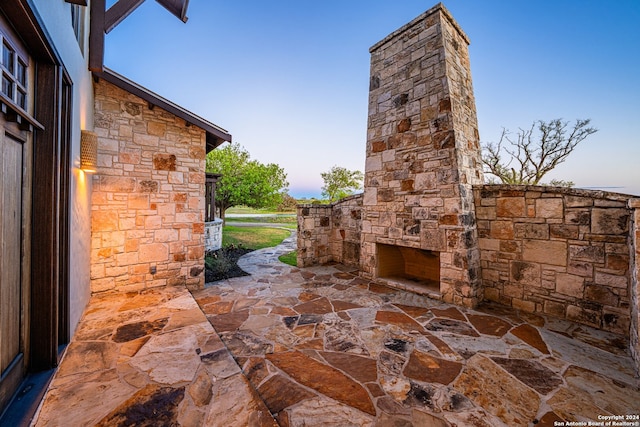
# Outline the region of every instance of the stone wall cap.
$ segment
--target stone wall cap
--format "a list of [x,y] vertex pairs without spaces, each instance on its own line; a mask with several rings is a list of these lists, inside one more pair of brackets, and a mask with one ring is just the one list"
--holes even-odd
[[423,20],[439,11],[443,14],[452,25],[459,33],[468,45],[470,44],[470,39],[455,20],[447,8],[440,2],[428,10],[411,21],[390,34],[380,41],[375,44],[369,49],[370,53],[378,49],[382,45],[386,43],[390,40],[400,35]]
[[341,199],[331,204],[333,206],[339,205],[348,202],[359,199],[364,197],[364,193],[356,193],[358,194],[351,195]]
[[333,208],[333,204],[325,203],[323,203],[319,201],[316,202],[300,204],[297,205],[297,209],[311,208],[312,209],[325,209],[323,210],[331,209]]
[[358,194],[351,195],[329,204],[325,203],[310,203],[298,204],[297,207],[300,208],[323,207],[333,207],[356,199],[363,198],[364,193],[356,193]]
[[629,208],[636,209],[640,208],[640,198],[633,198],[629,200],[628,203]]
[[584,189],[567,187],[560,187],[540,185],[521,185],[499,184],[482,184],[473,186],[473,190],[478,190],[499,191],[504,190],[511,191],[515,190],[520,191],[534,191],[544,193],[571,195],[569,196],[587,197],[597,199],[604,199],[616,201],[629,201],[630,204],[634,199],[640,201],[636,196],[619,193],[597,190]]

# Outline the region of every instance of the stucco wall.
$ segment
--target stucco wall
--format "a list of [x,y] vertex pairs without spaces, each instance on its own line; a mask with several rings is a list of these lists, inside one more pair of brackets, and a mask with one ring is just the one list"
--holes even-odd
[[146,102],[101,79],[95,86],[95,130],[99,138],[98,158],[99,169],[94,178],[92,217],[91,288],[94,293],[110,290],[131,291],[152,287],[183,284],[191,288],[204,287],[205,131],[194,126],[186,126],[185,121],[157,107],[151,109]]
[[[91,75],[87,67],[87,59],[82,52],[87,52],[86,37],[82,40],[82,48],[76,39],[73,30],[71,20],[70,4],[63,1],[33,0],[33,4],[41,19],[72,82],[73,98],[71,136],[72,140],[71,149],[70,212],[70,231],[69,246],[70,261],[69,290],[69,322],[72,335],[90,297],[90,241],[91,219],[91,197],[92,187],[91,178],[79,169],[80,161],[80,137],[82,129],[93,130],[93,91]],[[88,22],[88,8],[81,8],[87,16],[85,22]],[[88,36],[88,29],[84,35]]]

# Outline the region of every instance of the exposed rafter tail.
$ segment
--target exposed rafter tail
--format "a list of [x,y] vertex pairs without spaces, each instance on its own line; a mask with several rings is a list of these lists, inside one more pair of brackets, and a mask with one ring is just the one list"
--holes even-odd
[[120,0],[113,5],[105,12],[104,27],[104,32],[108,33],[127,17],[146,0]]
[[155,0],[159,3],[169,11],[175,16],[183,22],[186,23],[188,19],[186,15],[189,3],[189,0]]

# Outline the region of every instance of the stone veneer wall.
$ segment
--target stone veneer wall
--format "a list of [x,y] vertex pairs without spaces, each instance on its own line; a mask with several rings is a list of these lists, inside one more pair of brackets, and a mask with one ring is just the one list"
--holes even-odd
[[151,109],[145,101],[101,79],[94,84],[95,98],[95,131],[98,135],[99,147],[98,152],[99,170],[93,179],[92,218],[91,292],[114,290],[129,291],[167,285],[185,285],[191,288],[204,287],[204,223],[205,187],[205,131],[194,126],[187,126],[185,121],[157,107]]
[[[626,195],[596,191],[531,186],[483,185],[474,187],[484,299],[525,311],[542,313],[622,334],[630,338],[630,349],[640,375],[640,208],[640,200]],[[355,267],[358,263],[353,252],[363,220],[359,219],[362,197],[357,196],[331,205],[306,205],[298,207],[298,265],[304,267],[332,262],[341,262]]]
[[362,202],[362,194],[348,197],[330,205],[299,205],[297,209],[298,227],[298,250],[297,263],[299,267],[304,267],[332,262],[336,262],[353,267],[359,267],[360,259],[361,220]]
[[483,183],[479,139],[468,53],[468,39],[441,3],[371,47],[371,73],[363,209],[361,268],[364,277],[376,279],[377,243],[415,248],[440,252],[440,292],[443,300],[467,306],[475,306],[482,298],[472,190],[471,185]]
[[631,199],[628,204],[630,209],[632,209],[631,248],[631,310],[630,347],[631,353],[636,365],[637,374],[640,376],[640,199]]
[[628,196],[610,193],[572,189],[526,186],[487,185],[474,188],[485,299],[494,301],[529,312],[540,312],[629,336],[631,298],[630,291],[630,242],[629,237],[630,211],[627,206]]

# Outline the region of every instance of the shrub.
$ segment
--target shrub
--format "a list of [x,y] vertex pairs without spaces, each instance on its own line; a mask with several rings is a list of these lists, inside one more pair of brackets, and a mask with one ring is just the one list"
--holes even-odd
[[276,210],[279,212],[295,212],[297,208],[298,202],[295,198],[284,192],[281,203],[277,204]]
[[210,251],[205,254],[205,283],[248,275],[248,273],[244,272],[237,264],[237,260],[243,255],[253,250],[231,244],[215,251]]

